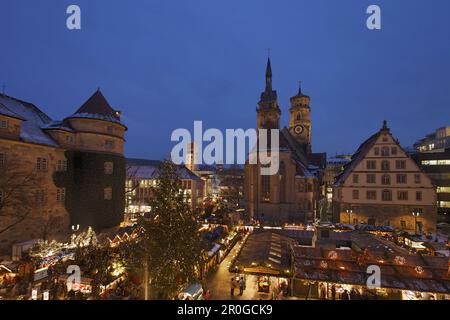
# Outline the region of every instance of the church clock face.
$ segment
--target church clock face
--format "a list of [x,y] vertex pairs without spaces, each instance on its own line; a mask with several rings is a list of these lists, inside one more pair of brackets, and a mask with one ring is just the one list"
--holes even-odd
[[298,125],[294,127],[294,133],[298,135],[300,135],[303,131],[304,130],[303,126],[299,125]]

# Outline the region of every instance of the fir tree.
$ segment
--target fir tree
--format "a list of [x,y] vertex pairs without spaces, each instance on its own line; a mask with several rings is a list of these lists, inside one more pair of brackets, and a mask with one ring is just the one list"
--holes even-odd
[[183,192],[178,167],[169,161],[165,161],[160,167],[157,185],[152,189],[153,195],[151,202],[151,217],[142,218],[139,223],[141,228],[141,240],[133,251],[134,261],[141,261],[142,267],[147,262],[148,275],[150,280],[150,294],[157,299],[170,299],[174,297],[182,285],[194,281],[198,278],[202,260],[203,243],[198,231],[200,227],[195,215]]

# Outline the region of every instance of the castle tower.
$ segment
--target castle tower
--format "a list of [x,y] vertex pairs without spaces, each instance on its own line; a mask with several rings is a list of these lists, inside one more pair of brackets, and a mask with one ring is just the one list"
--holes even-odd
[[300,84],[298,94],[290,98],[291,107],[290,110],[290,114],[289,129],[291,133],[295,138],[300,145],[303,146],[305,153],[311,153],[311,134],[310,103],[310,97],[302,93],[301,86]]
[[278,104],[277,97],[277,92],[272,89],[272,72],[270,58],[268,58],[266,69],[266,76],[265,83],[266,81],[265,91],[261,93],[260,101],[258,102],[257,115],[257,128],[266,129],[280,129],[280,121],[281,111]]

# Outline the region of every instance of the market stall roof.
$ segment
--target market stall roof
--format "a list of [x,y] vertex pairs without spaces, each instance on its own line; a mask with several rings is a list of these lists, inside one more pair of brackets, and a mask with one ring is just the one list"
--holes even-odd
[[240,268],[244,268],[244,271],[251,273],[274,274],[289,273],[291,269],[292,255],[291,249],[293,240],[289,238],[272,231],[261,231],[250,235],[235,262],[234,265]]
[[440,293],[450,293],[450,277],[448,273],[448,259],[444,257],[438,257],[415,255],[388,251],[380,258],[378,246],[367,246],[363,253],[346,250],[329,250],[318,247],[294,247],[295,275],[297,279],[366,286],[367,276],[366,270],[369,265],[379,265],[381,272],[381,287],[425,292]]

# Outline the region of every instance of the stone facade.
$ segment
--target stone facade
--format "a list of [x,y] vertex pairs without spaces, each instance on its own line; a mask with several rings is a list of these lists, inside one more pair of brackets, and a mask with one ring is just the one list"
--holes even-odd
[[79,225],[81,230],[90,226],[97,228],[107,228],[117,225],[123,220],[124,206],[125,165],[123,155],[125,126],[120,122],[120,114],[111,108],[101,92],[97,91],[72,115],[61,121],[54,121],[33,104],[0,94],[0,170],[4,170],[3,181],[0,177],[0,201],[3,201],[12,184],[8,182],[7,177],[13,179],[25,175],[34,177],[26,190],[20,190],[22,195],[16,197],[22,208],[6,203],[0,207],[0,216],[9,215],[8,219],[0,219],[0,231],[7,227],[20,216],[25,207],[31,211],[24,220],[0,234],[0,251],[5,252],[15,243],[38,238],[61,239],[70,233],[70,225]]
[[338,177],[333,192],[333,221],[349,224],[389,225],[398,229],[414,232],[433,232],[436,228],[436,194],[435,189],[429,177],[421,170],[410,156],[405,152],[391,133],[385,122],[381,130],[372,136],[361,145],[343,171]]

